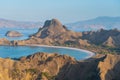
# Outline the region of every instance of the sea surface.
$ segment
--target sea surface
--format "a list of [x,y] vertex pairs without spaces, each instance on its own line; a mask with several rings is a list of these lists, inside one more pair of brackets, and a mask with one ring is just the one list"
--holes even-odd
[[84,59],[85,58],[89,56],[89,54],[85,52],[77,50],[70,49],[64,48],[59,48],[49,47],[45,47],[31,46],[0,46],[0,57],[5,58],[9,58],[7,57],[12,58],[19,58],[23,56],[27,56],[33,54],[37,52],[43,52],[52,53],[56,53],[68,55],[73,57],[78,60]]

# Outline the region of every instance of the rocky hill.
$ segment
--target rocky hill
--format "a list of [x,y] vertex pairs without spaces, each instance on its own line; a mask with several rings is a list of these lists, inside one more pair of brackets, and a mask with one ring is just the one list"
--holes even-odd
[[120,42],[120,31],[116,29],[107,30],[101,29],[97,31],[91,31],[79,32],[75,32],[67,29],[65,25],[63,25],[56,19],[51,19],[53,20],[48,20],[45,22],[43,27],[38,30],[39,31],[32,35],[31,35],[29,39],[20,41],[16,41],[15,43],[17,43],[19,45],[31,44],[35,44],[52,45],[58,45],[71,46],[69,45],[76,46],[85,46],[96,45],[96,46],[100,45],[114,47],[120,47],[119,40]]
[[12,43],[10,41],[5,38],[0,38],[0,45],[10,45]]
[[65,64],[74,62],[77,61],[73,58],[68,56],[55,54],[39,53],[35,53],[37,54],[30,55],[26,57],[23,57],[18,60],[4,59],[0,58],[0,66],[1,64],[0,71],[0,80],[51,80],[56,77],[53,76],[56,76],[60,70]]
[[115,29],[107,30],[101,29],[97,31],[93,31],[83,32],[83,37],[82,38],[87,40],[91,42],[92,44],[99,45],[103,45],[113,47],[120,47],[119,40],[120,42],[120,30]]
[[19,37],[23,36],[23,34],[17,31],[8,31],[5,35],[5,36],[12,37]]
[[120,67],[119,69],[120,63],[119,65],[120,60],[120,56],[116,55],[97,55],[93,57],[86,60],[81,61],[77,61],[73,58],[65,55],[52,54],[42,53],[35,53],[35,54],[27,56],[28,57],[23,57],[19,59],[15,60],[12,60],[8,58],[6,59],[0,58],[0,80],[119,80],[120,78],[119,74],[120,72]]
[[36,44],[51,45],[74,45],[72,44],[77,45],[89,46],[89,44],[87,40],[85,40],[81,39],[82,35],[82,33],[78,32],[80,33],[72,31],[71,31],[66,28],[67,27],[63,25],[56,19],[51,19],[53,20],[48,20],[45,22],[43,27],[38,30],[38,32],[30,36],[31,37],[27,40],[17,41],[18,46],[19,45],[30,44]]

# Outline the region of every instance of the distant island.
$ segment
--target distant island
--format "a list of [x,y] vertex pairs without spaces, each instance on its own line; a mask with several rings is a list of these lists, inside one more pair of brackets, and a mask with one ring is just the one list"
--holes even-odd
[[69,29],[79,32],[80,31],[93,31],[101,29],[101,28],[109,30],[110,29],[114,29],[115,28],[120,29],[120,17],[114,17],[104,16],[100,16],[102,17],[98,17],[91,19],[82,21],[78,21],[73,23],[66,24],[66,27],[67,25]]
[[20,37],[24,35],[17,31],[8,31],[5,35],[5,36],[12,37]]
[[1,58],[0,60],[0,64],[2,65],[0,68],[2,72],[0,73],[0,77],[1,79],[10,80],[23,80],[21,79],[27,80],[31,80],[29,79],[36,80],[119,80],[120,78],[119,74],[120,72],[119,65],[120,67],[120,54],[119,56],[120,51],[119,46],[120,48],[120,33],[119,29],[109,29],[111,30],[100,29],[96,31],[91,31],[77,32],[70,30],[58,20],[57,19],[53,19],[51,20],[46,20],[43,26],[39,28],[38,32],[29,36],[29,38],[25,40],[16,40],[10,41],[4,38],[0,39],[0,45],[16,46],[31,45],[42,45],[57,46],[61,46],[78,48],[88,50],[93,52],[97,54],[96,55],[90,58],[84,60],[78,61],[71,57],[66,55],[54,54],[48,54],[39,52],[32,55],[28,55],[28,56],[13,60],[8,58],[6,59]]
[[42,27],[43,23],[41,22],[36,22],[32,21],[34,22],[28,21],[24,22],[26,21],[19,21],[9,20],[1,18],[0,19],[0,28],[24,28],[22,29],[27,28],[37,28]]
[[[64,25],[66,25],[68,29],[73,30],[78,32],[83,31],[89,31],[93,30],[92,31],[101,29],[101,28],[109,30],[107,29],[111,29],[116,28],[120,29],[120,17],[114,17],[104,16],[100,16],[102,17],[98,17],[91,19],[87,20],[83,20],[71,23],[67,23]],[[4,19],[0,18],[0,28],[39,28],[43,26],[43,22],[39,22],[38,20],[38,22],[32,21],[17,21]]]

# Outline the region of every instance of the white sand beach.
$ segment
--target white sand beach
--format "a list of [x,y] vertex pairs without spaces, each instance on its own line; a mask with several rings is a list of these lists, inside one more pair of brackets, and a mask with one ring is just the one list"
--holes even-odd
[[26,46],[34,46],[43,47],[47,47],[60,48],[69,49],[81,51],[89,54],[88,55],[88,56],[84,58],[86,59],[91,57],[95,55],[96,54],[92,52],[87,50],[76,48],[70,47],[58,46],[54,46],[44,45],[32,44],[26,44]]

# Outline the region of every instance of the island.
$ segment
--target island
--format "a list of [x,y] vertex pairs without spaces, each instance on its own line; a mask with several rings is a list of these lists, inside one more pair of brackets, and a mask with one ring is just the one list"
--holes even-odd
[[20,37],[24,35],[17,31],[8,31],[5,35],[9,37]]
[[119,65],[120,67],[120,58],[119,51],[120,43],[119,45],[120,37],[120,31],[116,29],[108,30],[101,29],[97,31],[73,32],[75,31],[68,30],[64,24],[63,26],[60,21],[56,19],[51,19],[53,20],[49,20],[45,21],[44,26],[38,30],[39,31],[34,34],[30,35],[29,39],[24,40],[20,40],[10,41],[6,39],[1,39],[0,45],[4,45],[21,46],[38,45],[38,46],[42,45],[68,47],[72,47],[91,51],[95,53],[96,55],[91,57],[84,60],[76,60],[75,58],[65,55],[61,55],[56,53],[50,54],[40,52],[20,58],[15,59],[5,58],[7,59],[0,58],[0,64],[2,65],[0,68],[1,73],[0,74],[0,79],[5,80],[119,80],[120,78],[119,74],[120,72]]

